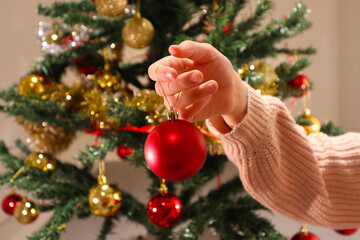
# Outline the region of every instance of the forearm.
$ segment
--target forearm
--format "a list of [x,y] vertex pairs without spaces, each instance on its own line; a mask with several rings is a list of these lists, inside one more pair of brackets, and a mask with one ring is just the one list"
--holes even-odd
[[[339,228],[360,225],[360,206],[355,201],[360,202],[360,184],[354,186],[351,181],[356,184],[360,182],[360,159],[356,151],[348,149],[344,140],[355,136],[344,136],[345,139],[336,138],[331,139],[323,134],[319,134],[309,137],[297,126],[280,100],[269,97],[261,97],[248,87],[248,104],[247,113],[243,121],[227,134],[220,120],[215,118],[208,122],[210,130],[221,138],[226,153],[230,160],[238,167],[241,179],[248,192],[263,205],[290,218],[300,221],[328,227]],[[326,171],[333,172],[340,169],[345,170],[345,166],[340,164],[344,155],[349,161],[345,164],[353,166],[357,169],[357,181],[353,179],[330,175],[325,175]],[[351,191],[347,191],[336,188],[334,181],[338,182],[342,179],[343,184],[352,186]],[[360,150],[360,137],[354,146]],[[334,144],[338,145],[343,144],[334,149]],[[343,207],[340,203],[348,203]],[[343,202],[344,198],[349,199]]]

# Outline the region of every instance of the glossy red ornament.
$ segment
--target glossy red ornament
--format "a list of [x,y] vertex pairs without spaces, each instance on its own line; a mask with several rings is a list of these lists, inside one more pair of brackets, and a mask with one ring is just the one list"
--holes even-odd
[[149,134],[146,140],[144,150],[146,162],[151,170],[159,177],[168,181],[183,181],[193,176],[201,169],[205,162],[207,153],[207,148],[205,139],[202,133],[192,124],[184,120],[170,120],[161,123],[154,128]]
[[353,229],[348,229],[334,230],[340,234],[345,235],[350,235],[354,233],[359,229],[356,228],[351,228]]
[[178,197],[171,193],[156,193],[150,200],[147,207],[147,212],[148,216],[152,223],[161,228],[168,228],[176,224],[180,220],[181,216],[182,209],[182,205]]
[[84,64],[77,66],[78,72],[81,74],[87,75],[91,74],[95,74],[96,73],[98,69],[97,67]]
[[128,156],[132,154],[131,148],[123,146],[119,146],[117,149],[117,153],[119,157],[123,159],[127,159]]
[[289,86],[294,89],[296,90],[300,90],[302,91],[300,95],[298,96],[300,97],[307,93],[308,90],[310,90],[310,82],[306,75],[300,74],[295,78],[295,79],[290,82],[289,81]]
[[22,202],[22,197],[19,195],[14,193],[5,197],[2,203],[2,208],[6,214],[13,215],[15,206],[18,205],[20,205],[21,200]]
[[303,233],[298,233],[291,238],[291,240],[319,240],[321,239],[312,233],[308,232],[305,236]]

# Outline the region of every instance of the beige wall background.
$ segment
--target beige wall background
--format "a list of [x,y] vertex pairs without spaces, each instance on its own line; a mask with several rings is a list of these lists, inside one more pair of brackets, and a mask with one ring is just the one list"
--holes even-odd
[[[304,73],[314,82],[311,104],[312,113],[324,122],[329,121],[342,125],[347,131],[355,131],[360,132],[360,110],[356,103],[360,101],[360,95],[358,91],[360,84],[358,75],[360,46],[359,47],[360,31],[358,25],[360,17],[357,13],[360,9],[360,1],[348,0],[321,0],[313,1],[307,0],[303,2],[311,8],[312,12],[309,17],[314,23],[313,28],[305,34],[289,41],[290,47],[313,45],[317,50],[317,54],[311,58],[313,63]],[[36,10],[38,3],[49,4],[55,0],[30,1],[19,0],[15,1],[3,1],[0,10],[0,89],[8,88],[26,74],[36,58],[41,56],[40,47],[36,35],[38,22],[45,19],[39,17]],[[150,197],[146,192],[147,182],[145,173],[141,170],[132,168],[122,161],[114,153],[108,156],[107,174],[110,181],[119,182],[119,185],[134,194],[140,201],[147,202]],[[49,213],[42,213],[34,223],[27,225],[22,225],[0,211],[0,239],[15,240],[25,239],[32,232],[42,227],[50,217]],[[101,227],[102,219],[94,216],[89,219],[83,220],[74,219],[68,225],[66,233],[61,236],[60,240],[81,239],[95,239]],[[12,118],[0,113],[0,136],[9,146],[13,146],[14,139],[26,140],[26,134],[22,128]],[[109,240],[135,240],[140,234],[147,239],[154,239],[150,236],[145,236],[145,230],[140,226],[130,222],[124,218],[121,218]],[[277,214],[261,213],[270,219],[278,230],[289,238],[299,230],[301,223],[290,220]],[[72,158],[84,144],[90,143],[94,140],[91,136],[80,134],[69,150],[59,156],[60,159],[78,164]],[[317,234],[321,239],[332,240],[347,239],[351,240],[359,238],[360,232],[347,238],[336,234],[333,230],[309,225],[309,230]],[[281,17],[289,12],[298,1],[288,0],[275,0],[276,10],[268,18]],[[224,180],[236,174],[236,170],[229,163],[223,177]],[[200,239],[218,239],[210,229]],[[201,194],[205,194],[210,189],[217,187],[214,181],[208,185]],[[0,192],[0,200],[9,193],[9,189],[3,187]],[[250,14],[250,10],[246,10],[243,15]],[[251,0],[250,4],[254,5],[255,1]],[[0,172],[5,170],[0,167]]]

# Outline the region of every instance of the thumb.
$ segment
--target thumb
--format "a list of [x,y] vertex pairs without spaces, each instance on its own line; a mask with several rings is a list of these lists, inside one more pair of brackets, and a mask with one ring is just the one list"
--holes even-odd
[[171,45],[169,48],[169,53],[175,57],[182,58],[187,58],[192,60],[196,63],[199,64],[203,64],[209,62],[213,60],[217,57],[218,53],[218,51],[211,45],[207,43],[201,43],[193,41],[187,40],[185,41],[184,41],[178,45]]

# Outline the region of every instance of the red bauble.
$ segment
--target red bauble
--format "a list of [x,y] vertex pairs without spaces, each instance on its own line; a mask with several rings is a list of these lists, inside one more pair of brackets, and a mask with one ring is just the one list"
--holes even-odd
[[354,233],[359,229],[355,228],[351,228],[353,229],[348,229],[334,230],[337,232],[344,235],[350,235]]
[[300,74],[295,78],[295,79],[290,82],[289,81],[289,86],[294,89],[302,91],[302,93],[298,96],[300,97],[307,93],[308,90],[310,90],[310,82],[306,75]]
[[98,69],[97,67],[84,64],[77,66],[78,72],[81,74],[87,75],[91,74],[95,74],[96,73]]
[[171,193],[156,193],[150,200],[147,207],[147,212],[148,216],[152,223],[161,228],[168,228],[176,224],[180,220],[181,216],[182,209],[182,205],[178,197]]
[[119,146],[117,149],[117,153],[119,157],[123,159],[127,159],[128,156],[132,154],[131,148],[123,146]]
[[14,209],[16,205],[20,205],[22,198],[20,195],[16,194],[11,194],[4,198],[4,199],[2,203],[2,208],[6,214],[13,215]]
[[291,238],[291,240],[319,240],[321,239],[312,233],[309,232],[305,235],[301,234],[303,233],[298,233]]
[[158,125],[150,132],[146,140],[144,150],[146,162],[151,170],[159,177],[168,181],[183,181],[193,176],[201,169],[205,162],[207,153],[207,148],[205,139],[202,133],[192,124],[184,120],[169,120]]

